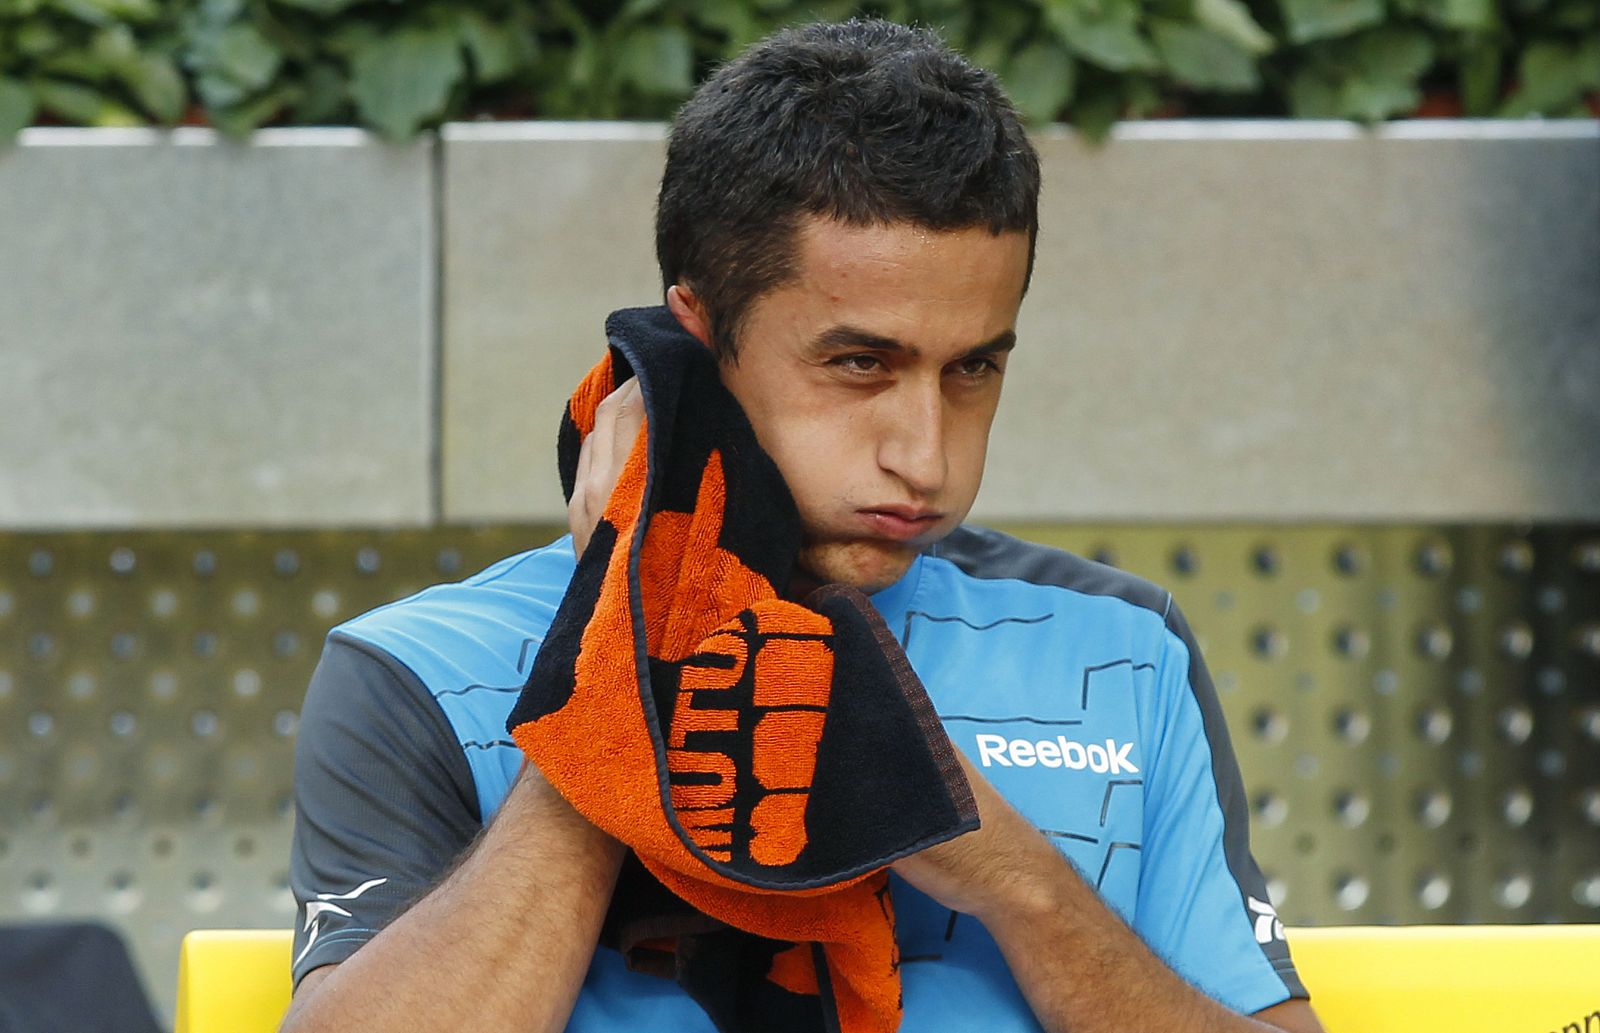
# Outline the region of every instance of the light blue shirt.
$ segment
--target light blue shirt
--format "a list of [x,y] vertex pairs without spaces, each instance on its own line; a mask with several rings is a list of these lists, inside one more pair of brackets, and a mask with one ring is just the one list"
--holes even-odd
[[[952,740],[1006,799],[1047,835],[1081,875],[1169,966],[1213,998],[1245,1015],[1303,993],[1248,846],[1243,791],[1215,695],[1189,631],[1166,592],[1119,571],[988,531],[965,527],[916,560],[901,580],[871,597],[918,673]],[[498,806],[516,775],[522,755],[507,739],[504,723],[575,566],[569,538],[513,556],[460,583],[437,586],[344,624],[335,632],[382,649],[415,673],[439,703],[468,759],[485,821]],[[992,938],[978,921],[942,907],[898,878],[892,878],[907,1031],[1034,1031],[1039,1029]],[[670,981],[628,971],[615,951],[598,950],[567,1028],[574,1033],[652,1029],[715,1033],[703,1011]]]

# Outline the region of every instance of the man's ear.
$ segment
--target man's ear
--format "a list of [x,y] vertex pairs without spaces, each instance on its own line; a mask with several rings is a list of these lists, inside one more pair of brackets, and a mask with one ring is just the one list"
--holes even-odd
[[710,317],[704,304],[690,287],[679,283],[668,288],[666,294],[666,305],[684,330],[696,338],[708,348],[712,348],[712,339]]

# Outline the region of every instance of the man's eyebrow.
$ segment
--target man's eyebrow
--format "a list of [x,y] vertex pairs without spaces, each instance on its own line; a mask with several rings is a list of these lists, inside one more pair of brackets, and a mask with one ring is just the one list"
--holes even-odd
[[[920,353],[918,348],[898,340],[848,325],[829,327],[812,341],[812,350],[819,353],[857,349],[901,353],[915,356]],[[975,346],[963,354],[962,358],[966,358],[1008,352],[1015,347],[1017,339],[1015,331],[1008,329],[990,340]]]
[[964,357],[973,357],[1011,352],[1017,344],[1017,336],[1014,330],[1006,330],[989,341],[979,345],[969,351]]
[[812,343],[812,349],[817,352],[827,352],[860,349],[916,354],[917,349],[898,340],[848,325],[836,325],[820,333]]

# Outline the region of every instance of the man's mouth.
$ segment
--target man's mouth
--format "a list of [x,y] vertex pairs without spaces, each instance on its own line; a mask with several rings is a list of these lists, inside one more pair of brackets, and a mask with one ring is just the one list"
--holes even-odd
[[857,513],[873,536],[896,541],[905,541],[919,537],[934,529],[943,517],[944,513],[910,506],[883,506],[859,509]]

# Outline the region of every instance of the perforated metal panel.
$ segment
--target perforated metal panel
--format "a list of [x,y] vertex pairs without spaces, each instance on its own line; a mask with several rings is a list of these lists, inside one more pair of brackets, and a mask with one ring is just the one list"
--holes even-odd
[[1285,921],[1294,924],[1594,921],[1600,918],[1600,534],[1593,528],[1434,527],[1278,527],[1019,529],[1030,537],[1110,560],[1168,584],[1195,627],[1225,708],[1252,804],[1253,844]]
[[[1254,811],[1254,847],[1289,923],[1600,920],[1600,527],[1012,527],[1020,534],[1111,562],[1169,585],[1198,633],[1227,712]],[[192,926],[287,926],[294,918],[286,883],[292,753],[298,706],[325,632],[332,623],[436,581],[453,579],[553,536],[550,528],[501,527],[394,532],[0,534],[0,920],[92,914],[114,921],[132,941],[155,996],[170,1013],[178,938]]]
[[0,919],[92,914],[114,921],[132,941],[153,995],[171,1014],[178,941],[189,927],[290,925],[295,916],[286,873],[291,817],[291,763],[298,707],[329,625],[433,582],[457,578],[501,556],[549,539],[547,531],[440,532],[168,533],[0,535]]

